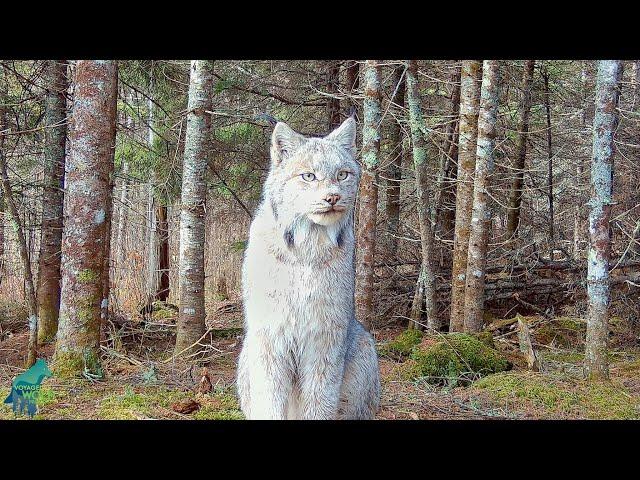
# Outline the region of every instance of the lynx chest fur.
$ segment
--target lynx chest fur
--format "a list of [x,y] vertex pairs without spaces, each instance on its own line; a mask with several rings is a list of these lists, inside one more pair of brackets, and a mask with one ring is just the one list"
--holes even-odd
[[379,378],[373,339],[356,320],[354,314],[354,254],[353,213],[360,172],[354,157],[355,121],[351,118],[325,138],[305,138],[281,123],[276,126],[272,138],[272,163],[261,204],[253,221],[243,267],[243,294],[246,332],[238,368],[238,389],[242,409],[248,418],[372,418],[379,403]]

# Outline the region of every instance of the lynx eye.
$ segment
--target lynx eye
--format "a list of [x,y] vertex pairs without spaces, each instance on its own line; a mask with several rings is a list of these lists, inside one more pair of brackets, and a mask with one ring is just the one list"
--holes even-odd
[[315,174],[311,173],[303,173],[301,176],[303,179],[304,180],[308,182],[314,181],[316,178]]
[[337,175],[337,179],[340,181],[344,180],[349,176],[349,172],[345,171],[339,171]]

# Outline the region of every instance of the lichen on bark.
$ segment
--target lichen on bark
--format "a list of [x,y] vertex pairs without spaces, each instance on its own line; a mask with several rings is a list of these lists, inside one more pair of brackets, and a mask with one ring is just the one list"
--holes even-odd
[[587,287],[588,305],[587,332],[585,354],[585,366],[588,376],[593,379],[608,378],[607,342],[610,294],[609,273],[609,263],[611,251],[610,222],[612,199],[612,171],[614,152],[614,136],[618,121],[617,109],[619,94],[619,84],[622,74],[622,62],[615,60],[598,61],[598,69],[596,87],[595,113],[593,125],[593,144],[591,170],[591,198],[589,202],[589,250],[587,262]]
[[190,349],[205,332],[204,273],[205,207],[206,187],[205,178],[208,162],[207,154],[209,147],[208,141],[211,123],[210,114],[205,112],[212,110],[212,100],[213,66],[211,61],[193,60],[191,66],[186,134],[185,141],[180,221],[180,257],[179,261],[180,277],[179,283],[180,305],[175,350],[175,354],[189,353]]
[[458,158],[455,225],[452,270],[452,287],[451,300],[450,331],[457,332],[464,331],[464,295],[466,280],[467,259],[473,198],[473,183],[476,160],[477,127],[479,108],[482,65],[482,61],[462,61],[461,94]]
[[494,60],[484,60],[483,65],[483,71],[478,122],[478,130],[472,213],[467,262],[465,293],[465,307],[464,328],[465,332],[477,332],[481,330],[483,322],[485,273],[487,249],[491,215],[488,203],[488,191],[491,176],[494,170],[494,155],[498,101],[499,77],[499,62]]
[[76,68],[75,87],[66,188],[67,196],[65,229],[62,244],[62,281],[59,326],[54,359],[55,370],[60,374],[67,376],[87,374],[101,376],[99,343],[101,322],[101,305],[103,297],[103,272],[109,252],[105,250],[109,222],[105,221],[106,212],[110,212],[115,139],[117,88],[117,61],[78,61]]

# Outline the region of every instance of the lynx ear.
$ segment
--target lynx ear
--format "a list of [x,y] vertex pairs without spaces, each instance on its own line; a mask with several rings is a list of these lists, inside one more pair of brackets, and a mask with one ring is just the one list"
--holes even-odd
[[274,128],[271,139],[271,154],[272,162],[276,165],[287,158],[298,148],[304,143],[305,137],[292,130],[288,125],[282,122],[278,122]]
[[356,151],[356,123],[354,117],[350,116],[336,129],[325,138],[334,141],[354,155]]

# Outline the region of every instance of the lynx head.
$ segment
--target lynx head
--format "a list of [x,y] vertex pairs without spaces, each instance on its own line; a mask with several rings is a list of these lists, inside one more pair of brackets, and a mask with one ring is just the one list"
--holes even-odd
[[283,122],[277,123],[272,134],[271,151],[271,168],[266,187],[266,194],[276,217],[285,223],[308,223],[329,227],[341,224],[352,212],[357,192],[360,174],[360,169],[355,157],[356,122],[351,116],[340,126],[330,134],[322,138],[309,138],[295,132]]

